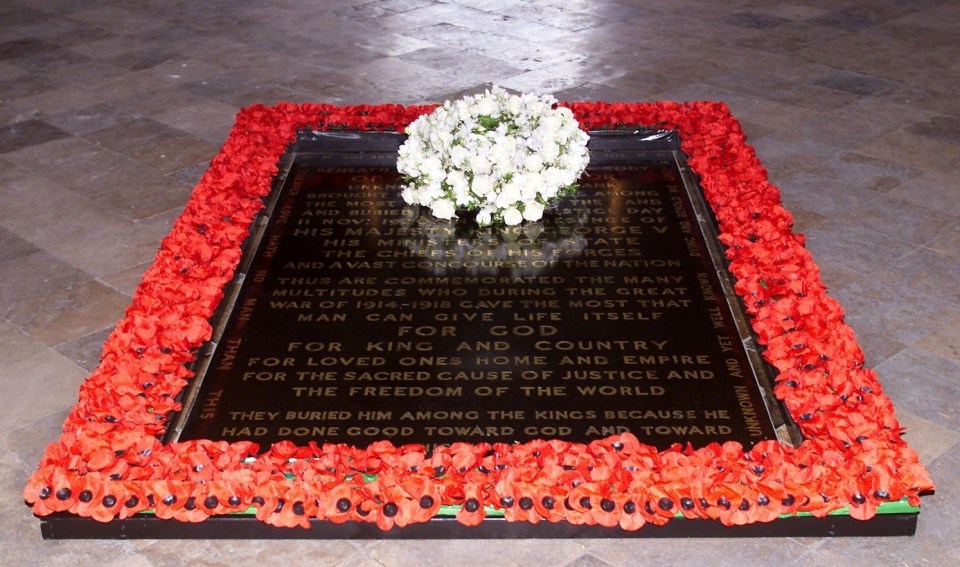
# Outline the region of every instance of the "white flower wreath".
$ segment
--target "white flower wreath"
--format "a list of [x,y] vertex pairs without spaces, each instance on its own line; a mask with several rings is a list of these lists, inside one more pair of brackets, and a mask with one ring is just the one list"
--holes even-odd
[[476,221],[481,226],[502,222],[507,225],[518,225],[524,220],[535,221],[541,219],[545,207],[573,191],[589,160],[587,148],[588,135],[582,131],[569,108],[556,106],[556,99],[549,95],[537,96],[532,94],[512,95],[501,89],[495,88],[484,93],[446,102],[431,113],[421,116],[407,127],[408,138],[399,150],[398,170],[408,181],[401,195],[408,204],[427,206],[435,217],[446,219],[454,218],[458,209],[477,210]]

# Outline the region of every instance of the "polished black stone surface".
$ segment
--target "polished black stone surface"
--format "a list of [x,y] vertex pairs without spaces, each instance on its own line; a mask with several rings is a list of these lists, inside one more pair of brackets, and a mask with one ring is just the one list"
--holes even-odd
[[763,398],[764,367],[749,358],[750,337],[738,332],[736,298],[726,296],[713,258],[670,139],[642,143],[639,136],[600,135],[591,146],[593,161],[576,195],[560,201],[541,221],[514,227],[478,228],[472,220],[440,221],[401,201],[402,182],[384,146],[353,154],[298,151],[263,231],[255,236],[239,289],[191,397],[178,439],[254,440],[264,446],[277,441],[346,443],[362,447],[382,438],[396,443],[521,442],[542,437],[584,442],[629,430],[643,442],[663,448],[673,444],[736,440],[746,445],[775,436],[776,407],[771,417]]

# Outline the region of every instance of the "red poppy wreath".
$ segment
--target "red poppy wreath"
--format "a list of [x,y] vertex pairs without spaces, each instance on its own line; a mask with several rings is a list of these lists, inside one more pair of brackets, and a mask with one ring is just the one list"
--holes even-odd
[[891,404],[872,370],[864,367],[863,356],[838,302],[828,296],[802,236],[791,232],[792,218],[724,103],[581,103],[567,104],[584,130],[640,125],[676,130],[717,220],[731,271],[767,360],[777,369],[775,393],[800,427],[804,441],[795,448],[767,439],[746,450],[735,441],[698,447],[676,445],[660,451],[625,433],[585,444],[553,439],[516,444],[454,443],[426,452],[423,446],[377,442],[365,448],[313,443],[300,447],[286,440],[263,449],[254,443],[201,440],[162,444],[160,439],[191,375],[188,365],[212,332],[210,321],[241,258],[241,247],[278,171],[278,160],[301,129],[401,130],[434,106],[337,106],[318,104],[255,106],[243,110],[221,151],[213,160],[138,287],[126,313],[106,342],[100,365],[81,387],[79,401],[66,418],[61,438],[50,445],[23,492],[37,516],[66,512],[106,522],[150,510],[160,517],[196,523],[214,515],[254,511],[258,519],[275,526],[309,526],[311,520],[373,522],[383,529],[431,520],[442,507],[453,507],[461,524],[476,525],[493,512],[512,521],[618,526],[633,531],[648,523],[661,525],[677,517],[715,519],[727,525],[765,522],[802,512],[820,517],[845,508],[853,518],[870,519],[881,504],[904,500],[913,507],[933,484],[916,453],[905,444]]

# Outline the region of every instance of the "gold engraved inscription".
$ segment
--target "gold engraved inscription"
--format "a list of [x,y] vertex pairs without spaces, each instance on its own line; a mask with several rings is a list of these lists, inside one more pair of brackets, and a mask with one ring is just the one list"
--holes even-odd
[[[629,431],[652,443],[690,438],[722,439],[738,426],[755,439],[764,435],[759,413],[748,390],[727,388],[742,419],[711,397],[714,385],[745,377],[750,367],[737,355],[741,345],[725,333],[731,326],[710,265],[699,260],[705,252],[675,176],[648,188],[642,180],[650,168],[598,170],[574,198],[561,202],[555,214],[575,222],[504,228],[502,232],[464,231],[453,223],[423,220],[397,204],[400,185],[392,169],[320,168],[294,175],[293,201],[278,203],[275,222],[298,253],[289,252],[279,234],[265,234],[260,255],[269,268],[254,265],[252,279],[263,291],[237,300],[237,320],[256,327],[258,315],[270,320],[259,328],[296,327],[300,334],[279,338],[274,348],[256,352],[247,338],[226,336],[214,369],[233,373],[233,383],[286,395],[290,407],[272,407],[267,394],[252,398],[247,407],[224,409],[224,390],[216,389],[201,398],[203,420],[220,418],[217,432],[225,437],[330,441],[365,444],[376,438],[432,445],[460,440],[508,442],[555,437],[583,440]],[[699,327],[688,333],[685,321],[695,318]],[[326,181],[311,186],[310,177]]]

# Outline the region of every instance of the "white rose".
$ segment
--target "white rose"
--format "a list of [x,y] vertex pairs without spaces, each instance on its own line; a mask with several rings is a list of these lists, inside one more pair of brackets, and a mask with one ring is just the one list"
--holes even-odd
[[491,211],[487,208],[482,208],[478,213],[476,217],[476,222],[481,226],[485,226],[489,225],[492,221],[492,216]]
[[445,175],[442,162],[439,157],[431,156],[426,158],[420,163],[419,168],[422,174],[429,178],[432,181],[439,181],[444,179]]
[[518,114],[521,110],[523,106],[523,102],[521,98],[516,96],[509,96],[506,102],[506,106],[508,110],[511,114]]
[[541,198],[548,201],[554,198],[559,192],[561,186],[557,185],[547,185],[540,193]]
[[457,193],[462,193],[467,191],[469,182],[465,174],[461,171],[457,169],[453,169],[448,172],[445,178],[446,183]]
[[493,179],[487,175],[478,175],[473,178],[471,189],[477,196],[483,197],[492,191],[494,187]]
[[541,174],[531,174],[527,176],[525,188],[522,192],[523,196],[523,200],[532,200],[536,198],[537,194],[542,194],[548,191],[549,187],[546,182],[546,178]]
[[536,201],[528,201],[524,203],[523,218],[529,221],[536,221],[541,219],[543,215],[544,209],[543,205]]
[[[512,95],[495,86],[488,92],[445,103],[433,112],[418,118],[406,129],[409,137],[399,150],[397,168],[414,181],[402,191],[402,198],[430,207],[440,218],[452,218],[458,205],[478,209],[478,223],[489,224],[495,216],[510,224],[517,224],[526,219],[543,217],[542,201],[550,202],[560,188],[576,181],[589,159],[585,146],[588,137],[578,126],[569,108],[551,108],[556,101],[549,95],[539,96],[534,94]],[[498,117],[500,123],[494,130],[475,133],[480,116]]]
[[433,202],[431,206],[431,213],[438,218],[445,219],[449,219],[454,217],[456,211],[454,203],[447,199],[440,199]]
[[492,116],[499,114],[496,99],[492,96],[482,96],[477,102],[477,111],[479,115]]
[[561,129],[563,121],[558,115],[551,113],[540,120],[540,128],[544,129],[548,135],[555,136],[555,133]]
[[443,195],[443,190],[441,184],[438,182],[431,182],[430,184],[420,187],[418,194],[419,204],[425,206],[429,206],[431,202]]
[[521,223],[524,217],[516,207],[510,207],[503,211],[503,219],[505,224],[509,226],[517,225]]
[[520,176],[518,175],[502,187],[496,198],[495,203],[498,207],[505,207],[513,205],[521,199],[521,193],[520,186],[517,181]]
[[554,167],[544,169],[542,173],[546,185],[550,187],[554,187],[558,188],[564,186],[563,182],[564,178],[563,172],[559,169]]
[[502,170],[506,164],[510,162],[512,152],[510,148],[508,148],[506,144],[496,144],[492,146],[488,159],[491,163],[492,161],[494,168]]
[[403,188],[401,194],[402,198],[406,203],[411,205],[419,203],[419,201],[416,189],[412,185],[408,185]]

